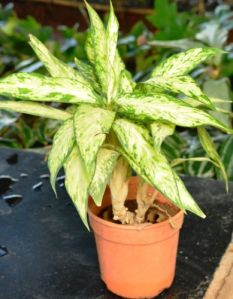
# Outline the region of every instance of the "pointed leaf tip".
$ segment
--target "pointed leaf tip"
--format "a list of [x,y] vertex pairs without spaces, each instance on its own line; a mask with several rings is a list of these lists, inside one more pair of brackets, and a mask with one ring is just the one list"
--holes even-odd
[[220,170],[222,174],[223,178],[225,182],[226,189],[227,193],[229,189],[228,179],[226,171],[223,163],[215,147],[214,143],[211,138],[207,131],[204,127],[198,127],[198,134],[200,142],[203,148],[206,152],[209,157],[216,163]]

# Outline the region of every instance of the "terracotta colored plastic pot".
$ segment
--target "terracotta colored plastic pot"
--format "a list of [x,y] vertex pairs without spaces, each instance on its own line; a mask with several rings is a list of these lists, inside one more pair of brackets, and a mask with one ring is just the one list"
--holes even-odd
[[[88,213],[91,226],[94,232],[99,260],[101,276],[102,280],[106,283],[108,289],[114,293],[126,298],[152,298],[171,285],[174,278],[175,270],[179,231],[183,223],[184,214],[180,211],[171,220],[176,227],[175,229],[168,220],[157,224],[149,225],[121,225],[112,223],[104,220],[97,216],[102,209],[110,205],[110,193],[108,189],[105,194],[102,207],[98,207],[90,200]],[[128,199],[136,199],[137,178],[133,177],[130,181]],[[166,201],[161,195],[158,200]],[[153,188],[149,192],[153,193]]]

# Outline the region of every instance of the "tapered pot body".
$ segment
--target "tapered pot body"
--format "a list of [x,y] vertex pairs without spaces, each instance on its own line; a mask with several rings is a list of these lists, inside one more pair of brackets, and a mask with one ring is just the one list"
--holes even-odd
[[[179,234],[180,229],[183,223],[184,214],[180,211],[169,221],[167,220],[163,222],[151,225],[144,224],[140,225],[122,225],[109,222],[98,217],[100,211],[111,204],[110,195],[109,190],[106,190],[102,206],[98,208],[90,199],[88,212],[90,224],[94,232],[96,243],[102,280],[104,281],[108,289],[114,293],[126,298],[151,298],[157,295],[172,284],[174,278]],[[129,190],[128,199],[132,200],[136,198],[137,184],[137,177],[132,177],[129,184]],[[158,200],[167,201],[161,195]],[[148,192],[153,192],[152,188]]]

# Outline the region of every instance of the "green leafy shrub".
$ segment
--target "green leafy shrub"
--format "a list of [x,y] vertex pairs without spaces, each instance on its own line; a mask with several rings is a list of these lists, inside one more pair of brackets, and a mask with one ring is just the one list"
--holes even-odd
[[196,33],[198,25],[205,20],[205,17],[193,13],[189,11],[181,12],[178,11],[177,5],[174,1],[166,0],[155,0],[154,3],[154,12],[149,16],[147,18],[150,22],[157,30],[155,33],[154,37],[159,40],[175,40],[183,38],[191,37]]
[[[136,84],[127,70],[117,50],[118,24],[112,6],[106,27],[93,9],[87,4],[91,24],[87,34],[85,48],[89,62],[85,63],[75,58],[77,70],[59,60],[34,36],[30,35],[30,44],[38,57],[48,70],[50,76],[33,73],[25,73],[21,72],[7,76],[0,80],[0,94],[16,98],[19,100],[0,100],[0,108],[58,120],[62,122],[56,133],[48,159],[52,186],[55,192],[56,175],[62,166],[66,174],[65,186],[83,221],[87,225],[86,215],[88,196],[92,196],[96,204],[100,206],[107,183],[109,183],[112,199],[114,218],[125,224],[143,223],[147,208],[153,205],[154,195],[149,199],[144,195],[148,184],[153,186],[183,211],[187,210],[205,218],[204,214],[199,208],[172,167],[180,163],[177,159],[170,163],[161,147],[168,136],[173,135],[176,127],[195,128],[201,143],[209,158],[194,158],[211,161],[220,170],[227,184],[225,169],[204,126],[212,126],[229,133],[233,131],[208,113],[216,109],[214,104],[201,90],[188,73],[201,62],[219,53],[219,49],[209,48],[197,48],[175,55],[159,64],[152,72],[147,81]],[[128,178],[133,168],[140,178],[138,202],[138,209],[134,212],[128,211],[124,204],[127,196],[128,186]],[[66,103],[69,109],[60,109],[37,102],[52,103]],[[192,99],[192,104],[188,104],[180,95],[186,96]]]
[[[209,97],[215,102],[217,109],[224,113],[211,112],[216,118],[228,126],[232,126],[232,88],[231,84],[232,78],[232,45],[228,41],[229,36],[233,26],[233,14],[229,5],[220,5],[212,12],[206,12],[205,19],[195,25],[195,32],[189,36],[182,35],[177,39],[167,36],[166,32],[167,28],[160,28],[159,35],[155,35],[155,39],[147,44],[148,48],[159,60],[164,59],[168,56],[179,51],[197,47],[215,47],[228,52],[224,55],[224,52],[219,53],[206,61],[205,64],[201,64],[191,75],[198,80],[202,86],[205,93]],[[180,171],[186,174],[196,175],[221,178],[221,176],[208,161],[196,162],[192,161],[184,164]],[[194,135],[190,134],[187,137],[190,145],[185,148],[182,153],[183,158],[198,155],[203,155],[201,145]],[[223,134],[216,134],[210,131],[216,141],[217,147],[222,154],[227,152],[222,148],[227,144],[228,137]],[[233,156],[228,147],[227,159],[223,157],[223,163],[227,169],[227,173],[230,179],[232,178],[231,171],[228,167],[230,163],[229,159],[230,155],[233,162]],[[196,15],[191,12],[190,21]],[[183,13],[177,13],[177,16],[182,16]],[[154,15],[155,20],[160,15]],[[223,144],[221,143],[226,140]]]

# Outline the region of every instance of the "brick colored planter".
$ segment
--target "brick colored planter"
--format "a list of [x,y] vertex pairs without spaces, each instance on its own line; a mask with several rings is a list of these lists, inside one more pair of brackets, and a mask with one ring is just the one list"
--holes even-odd
[[[91,226],[94,232],[99,260],[101,277],[109,290],[123,297],[130,298],[151,298],[157,295],[172,284],[174,278],[175,272],[177,250],[179,235],[179,231],[183,223],[184,214],[180,211],[171,219],[177,228],[173,228],[168,220],[157,224],[149,225],[144,224],[135,226],[115,224],[104,220],[97,216],[101,210],[110,204],[110,194],[108,189],[104,197],[102,207],[97,207],[92,200],[90,200],[88,213]],[[136,198],[137,178],[133,177],[130,181],[128,199],[131,200]],[[161,195],[160,197],[161,202],[165,200]]]

